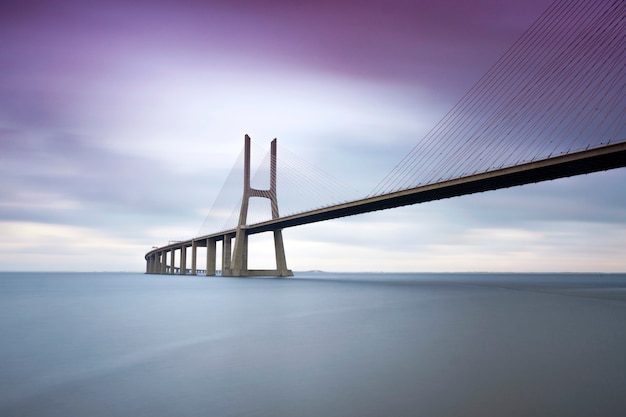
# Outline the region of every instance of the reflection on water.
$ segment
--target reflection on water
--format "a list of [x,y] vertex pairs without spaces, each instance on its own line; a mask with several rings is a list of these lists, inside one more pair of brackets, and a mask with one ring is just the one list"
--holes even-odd
[[0,273],[0,416],[348,416],[623,415],[626,410],[624,387],[626,371],[626,275],[386,274],[300,274],[288,279],[178,277],[131,274]]

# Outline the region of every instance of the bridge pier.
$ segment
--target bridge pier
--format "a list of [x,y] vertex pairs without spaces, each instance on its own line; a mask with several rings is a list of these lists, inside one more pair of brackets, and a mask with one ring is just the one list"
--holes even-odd
[[278,274],[282,277],[288,276],[292,276],[294,274],[287,267],[286,258],[285,254],[282,234],[282,230],[274,230],[274,235],[275,253],[277,269]]
[[248,269],[247,257],[248,237],[243,228],[243,226],[238,226],[236,231],[235,244],[233,254],[233,259],[231,265],[231,269],[229,273],[230,276],[245,276],[245,273]]
[[222,275],[226,276],[230,276],[231,264],[231,235],[225,235],[223,239],[222,248]]
[[216,241],[213,239],[207,239],[206,242],[207,253],[206,258],[206,276],[216,276]]
[[197,260],[197,244],[196,239],[192,240],[191,253],[191,275],[197,275],[197,268],[196,270],[197,264],[196,266]]
[[179,274],[182,275],[186,275],[186,269],[187,264],[186,259],[186,247],[185,245],[181,245],[180,249],[181,253],[180,258],[180,270]]

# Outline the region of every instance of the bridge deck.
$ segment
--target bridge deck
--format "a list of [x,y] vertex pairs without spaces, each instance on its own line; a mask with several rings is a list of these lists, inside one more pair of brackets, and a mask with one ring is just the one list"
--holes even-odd
[[284,228],[353,215],[396,207],[421,203],[485,191],[550,180],[622,167],[626,166],[626,141],[606,146],[495,170],[441,182],[408,189],[318,209],[248,226],[248,234],[258,233],[279,228]]

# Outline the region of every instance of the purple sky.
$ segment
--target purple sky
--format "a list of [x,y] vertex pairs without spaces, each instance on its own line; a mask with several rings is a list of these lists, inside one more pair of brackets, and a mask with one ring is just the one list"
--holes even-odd
[[[241,149],[245,132],[263,149],[273,137],[279,137],[279,145],[366,195],[459,99],[549,5],[550,0],[396,1],[58,1],[3,1],[0,7],[0,233],[0,270],[144,270],[143,254],[152,246],[196,235]],[[289,229],[284,232],[290,269],[417,271],[625,271],[626,219],[625,173],[623,169]],[[266,267],[271,256],[261,236],[251,252],[251,267]]]

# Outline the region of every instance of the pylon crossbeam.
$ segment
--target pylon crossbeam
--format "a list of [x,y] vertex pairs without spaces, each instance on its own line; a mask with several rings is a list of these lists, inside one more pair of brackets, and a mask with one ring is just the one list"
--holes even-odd
[[271,190],[266,190],[250,189],[250,197],[258,197],[267,198],[271,200],[272,200],[276,197],[273,197],[273,192],[272,194]]

